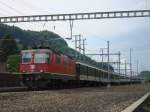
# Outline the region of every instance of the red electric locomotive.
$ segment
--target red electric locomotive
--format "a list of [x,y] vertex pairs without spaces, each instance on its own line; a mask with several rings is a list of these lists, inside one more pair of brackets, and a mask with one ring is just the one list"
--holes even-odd
[[[21,52],[21,56],[20,71],[23,75],[23,81],[26,85],[30,87],[39,86],[43,83],[45,87],[45,84],[49,84],[50,83],[54,80],[56,80],[53,82],[58,82],[59,79],[59,81],[66,80],[72,80],[76,79],[75,61],[69,57],[65,55],[57,53],[51,50],[47,49],[35,49],[31,50],[24,50]],[[39,83],[40,81],[40,85]]]
[[47,86],[60,85],[66,83],[69,85],[73,83],[77,84],[79,83],[84,84],[99,83],[106,83],[104,84],[111,83],[115,84],[114,83],[118,84],[125,83],[139,83],[140,81],[140,79],[135,78],[137,77],[130,79],[129,77],[123,76],[117,73],[113,72],[109,72],[90,65],[79,62],[76,62],[71,58],[67,56],[48,49],[34,49],[32,50],[24,50],[21,52],[21,56],[20,71],[22,75],[23,79],[22,80],[25,85],[32,88],[47,87]]

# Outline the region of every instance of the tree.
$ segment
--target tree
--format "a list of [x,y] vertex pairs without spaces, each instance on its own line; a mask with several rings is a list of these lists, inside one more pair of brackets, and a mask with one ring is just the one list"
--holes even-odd
[[10,55],[12,56],[8,56],[7,63],[7,70],[10,72],[19,72],[19,69],[20,57],[19,55]]
[[140,77],[144,78],[145,80],[145,82],[149,82],[150,84],[150,71],[142,71],[139,76]]
[[9,35],[6,35],[2,40],[1,38],[0,51],[1,51],[0,54],[0,62],[6,62],[7,60],[7,58],[8,56],[16,54],[18,51],[18,47],[16,42],[14,38]]

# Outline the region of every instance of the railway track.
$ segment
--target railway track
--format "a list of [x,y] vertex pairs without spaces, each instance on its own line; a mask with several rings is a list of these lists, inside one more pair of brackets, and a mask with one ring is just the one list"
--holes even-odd
[[141,98],[137,101],[135,102],[124,110],[121,112],[150,112],[150,92],[146,94]]
[[[15,92],[8,92],[0,93],[0,110],[6,112],[28,112],[30,111],[35,112],[40,111],[38,112],[43,112],[50,111],[57,112],[61,110],[61,112],[82,112],[80,111],[93,112],[120,112],[132,103],[136,101],[140,98],[145,94],[150,91],[149,85],[125,85],[121,86],[111,86],[111,88],[101,87],[91,87],[71,89],[65,89],[37,91],[30,91],[18,90],[24,92],[16,92],[15,88],[14,87]],[[140,110],[138,111],[133,110],[133,112],[145,112]],[[132,111],[128,111],[126,112],[130,112]],[[140,102],[139,105],[141,104]]]
[[19,92],[28,91],[30,90],[26,87],[1,87],[0,89],[0,93],[5,92]]
[[7,72],[3,73],[0,73],[0,87],[19,87],[20,85],[20,81],[21,75],[20,75],[16,73],[12,73]]
[[20,83],[21,75],[17,73],[13,73],[5,72],[4,73],[0,73],[0,92],[17,92],[26,91],[29,89],[27,87],[21,86],[21,81]]

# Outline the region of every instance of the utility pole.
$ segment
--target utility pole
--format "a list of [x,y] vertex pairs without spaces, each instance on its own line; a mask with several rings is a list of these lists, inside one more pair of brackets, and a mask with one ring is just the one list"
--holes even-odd
[[79,43],[78,49],[79,47],[79,50],[80,54],[82,49],[81,46],[81,35],[79,35],[79,41],[78,39]]
[[75,49],[77,52],[77,35],[74,35],[75,39]]
[[75,38],[75,48],[77,52],[78,50],[81,54],[82,47],[81,49],[81,35],[80,34],[78,35],[73,35]]
[[108,66],[107,64],[108,68],[108,80],[109,84],[108,82],[108,89],[111,85],[110,84],[110,65],[109,67],[110,62],[109,64],[110,59],[109,55],[110,47],[109,49],[110,43],[111,42],[107,41],[107,44],[108,48],[107,46],[108,50],[107,48],[108,54]]
[[[108,73],[107,76],[108,74],[107,79],[110,83],[111,82],[110,77],[110,64],[115,64],[119,65],[119,69],[118,68],[114,70],[119,70],[119,72],[120,74],[120,65],[118,63],[122,64],[121,63],[120,58],[121,57],[121,53],[120,52],[118,53],[110,53],[110,43],[111,42],[107,41],[107,46],[108,47],[104,48],[101,48],[101,53],[89,54],[85,54],[88,55],[96,55],[101,56],[101,57],[102,66],[101,64],[103,70],[104,64],[105,63],[106,63],[108,65],[107,68]],[[116,62],[112,61],[114,62],[110,61],[110,56],[112,56],[113,55],[117,55],[118,59]],[[107,56],[107,60],[108,61],[104,62],[104,56]],[[106,48],[107,51],[107,53],[104,53],[104,51]],[[118,61],[119,59],[119,63]]]
[[[102,54],[102,58],[101,63],[102,61],[102,70],[104,67],[103,68],[104,64],[104,62],[103,64],[104,60],[103,56],[104,50],[105,49],[101,48]],[[102,78],[104,78],[104,72],[102,72],[103,74],[102,73]]]
[[77,60],[78,55],[77,50],[78,52],[78,39],[79,35],[71,35],[75,38],[74,43],[75,41],[75,47],[76,53],[75,56]]
[[119,66],[119,76],[120,74],[120,70],[121,58],[121,54],[119,50],[118,54],[118,58],[119,64],[118,62]]
[[[85,39],[80,38],[83,36],[79,34],[80,35],[71,35],[74,36],[75,40],[74,39],[75,43],[75,50],[79,52],[81,54],[82,52],[85,56],[85,40],[87,39],[83,38]],[[76,52],[76,59],[78,57]],[[82,58],[80,57],[79,57],[80,59]],[[82,47],[83,47],[83,48],[82,49]],[[80,56],[81,56],[81,55],[80,54]]]
[[125,76],[127,76],[127,63],[125,59]]
[[81,60],[81,49],[82,51],[81,44],[81,35],[78,35],[79,37],[78,43],[79,42],[78,46],[80,54],[79,56],[79,60]]
[[73,33],[73,22],[75,21],[71,20],[69,21],[70,23],[70,41],[72,39]]
[[138,68],[139,66],[139,61],[137,59],[137,76],[139,71],[138,69],[140,68]]
[[78,56],[77,51],[77,35],[74,35],[75,39],[75,47],[76,53],[75,56],[77,60],[77,54]]
[[84,56],[85,54],[85,39],[86,41],[85,37],[82,41],[83,41],[83,45],[82,43],[83,47],[83,50],[82,48]]
[[103,68],[103,55],[104,51],[102,47],[101,49],[102,53],[102,61],[101,59],[102,65],[102,70]]
[[[82,48],[81,47],[82,43],[81,45],[81,35],[71,35],[75,37],[75,50],[80,52],[81,53]],[[76,52],[76,59],[78,57]]]
[[132,49],[130,47],[130,76],[132,79]]
[[85,42],[86,38],[82,39],[83,44],[82,42],[82,49],[84,57],[83,55],[83,61],[85,61]]

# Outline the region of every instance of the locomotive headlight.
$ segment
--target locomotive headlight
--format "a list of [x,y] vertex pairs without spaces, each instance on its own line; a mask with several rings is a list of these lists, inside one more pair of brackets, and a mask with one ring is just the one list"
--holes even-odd
[[30,65],[30,69],[34,70],[35,69],[35,65]]
[[40,72],[43,72],[43,70],[40,70]]

